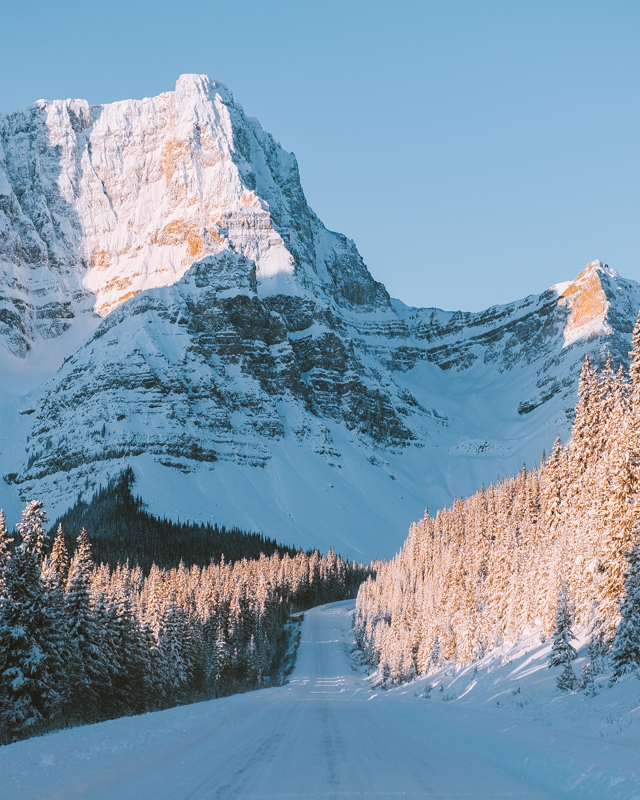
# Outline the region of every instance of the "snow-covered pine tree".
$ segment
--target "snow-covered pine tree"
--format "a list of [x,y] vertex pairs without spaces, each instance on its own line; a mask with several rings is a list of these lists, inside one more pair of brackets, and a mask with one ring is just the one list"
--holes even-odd
[[572,469],[576,475],[580,475],[584,473],[594,457],[595,447],[595,435],[599,424],[600,408],[600,395],[596,370],[592,367],[589,357],[585,355],[579,383],[578,394],[579,399],[575,409],[575,415],[572,430],[572,447],[571,451]]
[[576,684],[576,677],[571,664],[577,653],[570,641],[576,638],[571,629],[574,621],[575,612],[569,599],[566,585],[562,584],[558,599],[556,617],[556,625],[552,637],[553,644],[549,659],[549,667],[563,666],[563,671],[557,679],[557,686],[559,690],[565,692],[574,689]]
[[2,602],[2,598],[6,596],[6,587],[5,576],[11,556],[11,551],[10,546],[14,539],[9,534],[6,522],[6,518],[3,510],[0,508],[0,603]]
[[601,567],[601,575],[595,585],[597,605],[596,610],[600,633],[608,646],[612,644],[620,618],[620,600],[624,592],[624,573],[627,565],[625,555],[631,549],[636,538],[637,503],[639,486],[638,481],[639,443],[628,413],[625,380],[620,370],[609,388],[607,437],[602,449],[598,472],[599,480],[594,491],[596,505],[594,519],[601,530],[596,545]]
[[83,528],[77,539],[75,552],[70,565],[66,591],[66,601],[67,615],[73,659],[69,666],[70,676],[74,686],[73,706],[87,719],[100,710],[110,693],[109,671],[102,645],[103,633],[92,608],[90,587],[93,567],[87,531]]
[[126,711],[138,711],[144,708],[143,692],[150,665],[149,651],[145,649],[141,625],[135,607],[135,593],[129,564],[117,568],[112,585],[112,599],[109,610],[108,623],[111,629],[118,669],[113,671],[111,678],[113,700],[119,709]]
[[51,553],[47,563],[48,569],[56,575],[61,585],[65,586],[68,578],[69,564],[69,556],[65,542],[65,538],[61,524],[59,524],[54,541]]
[[56,691],[60,698],[61,705],[69,701],[70,682],[67,671],[71,656],[70,640],[66,610],[66,605],[64,589],[67,578],[69,562],[68,554],[66,549],[62,527],[59,526],[51,554],[44,559],[41,572],[44,595],[51,626],[50,634],[51,654],[50,670]]
[[629,354],[630,359],[629,376],[631,384],[631,402],[632,408],[636,416],[640,415],[640,314],[639,314],[633,331],[631,343],[631,350]]
[[18,528],[21,540],[5,569],[6,595],[0,604],[0,700],[3,719],[10,737],[17,738],[51,717],[60,699],[56,689],[56,664],[62,655],[56,651],[58,639],[53,618],[47,604],[41,573],[46,537],[45,527],[46,515],[40,501],[30,501],[24,509]]
[[558,689],[563,692],[568,692],[574,690],[577,685],[577,677],[574,672],[570,662],[564,664],[562,672],[558,677],[556,683]]
[[611,683],[624,674],[636,670],[640,665],[640,544],[635,544],[627,554],[627,567],[624,577],[624,599],[621,605],[621,621],[616,631],[611,659],[613,669]]
[[568,596],[567,588],[563,582],[558,597],[555,629],[552,636],[553,643],[549,659],[549,668],[555,667],[570,663],[576,657],[577,653],[571,642],[576,638],[572,631],[572,626],[574,622],[574,610]]
[[16,527],[21,537],[21,546],[26,550],[34,554],[39,564],[42,564],[45,554],[47,538],[46,526],[47,520],[46,514],[42,502],[38,500],[32,500],[27,503],[22,513],[21,520]]
[[434,637],[431,650],[431,660],[430,666],[433,671],[437,671],[440,667],[442,663],[442,655],[440,647],[439,638],[437,634]]

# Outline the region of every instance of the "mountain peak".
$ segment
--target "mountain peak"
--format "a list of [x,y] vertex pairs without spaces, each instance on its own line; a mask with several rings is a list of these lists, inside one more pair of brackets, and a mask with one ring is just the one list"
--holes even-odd
[[612,331],[606,321],[608,309],[610,305],[602,284],[602,277],[617,278],[617,273],[599,260],[595,260],[588,263],[574,281],[552,287],[559,293],[559,304],[570,308],[570,313],[564,329],[564,343],[565,347],[580,339],[603,333],[608,334]]
[[7,235],[0,236],[0,305],[10,309],[7,324],[0,318],[0,338],[11,353],[24,358],[38,338],[57,339],[92,300],[93,310],[101,318],[142,291],[176,284],[193,264],[228,249],[254,261],[260,295],[300,296],[362,308],[388,307],[387,291],[370,276],[353,242],[327,230],[306,203],[295,157],[282,149],[257,121],[246,116],[225,85],[200,74],[183,74],[178,79],[173,93],[91,107],[84,101],[52,101],[2,118],[0,152],[0,227],[6,218]]
[[218,81],[212,80],[206,74],[186,73],[179,76],[177,80],[175,89],[176,93],[179,97],[192,98],[199,96],[209,97],[212,92],[218,93],[225,104],[233,104],[233,95],[226,85]]

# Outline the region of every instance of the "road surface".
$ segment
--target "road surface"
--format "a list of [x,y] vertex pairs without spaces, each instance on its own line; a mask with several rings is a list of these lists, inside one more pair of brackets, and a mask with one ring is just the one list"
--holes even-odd
[[73,800],[86,797],[95,800],[200,800],[211,798],[265,800],[280,798],[444,798],[619,798],[640,800],[640,766],[637,749],[580,736],[554,734],[548,729],[413,695],[375,690],[351,660],[353,600],[316,608],[305,615],[296,667],[289,685],[66,731],[0,748],[0,796],[5,800]]

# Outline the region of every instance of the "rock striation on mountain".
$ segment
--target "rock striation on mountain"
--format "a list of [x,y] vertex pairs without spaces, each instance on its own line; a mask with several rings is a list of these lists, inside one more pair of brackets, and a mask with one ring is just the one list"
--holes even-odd
[[129,463],[136,469],[138,489],[156,513],[240,525],[304,546],[336,546],[348,555],[391,555],[427,502],[434,507],[539,457],[558,433],[566,436],[583,354],[624,360],[640,300],[640,288],[596,260],[576,280],[515,303],[474,314],[410,308],[392,299],[368,272],[353,242],[325,228],[305,202],[295,159],[241,109],[224,86],[203,76],[183,75],[174,90],[153,98],[90,107],[85,101],[42,101],[0,119],[0,358],[7,380],[1,407],[0,466],[4,480],[0,498],[9,509],[35,494],[58,512]]

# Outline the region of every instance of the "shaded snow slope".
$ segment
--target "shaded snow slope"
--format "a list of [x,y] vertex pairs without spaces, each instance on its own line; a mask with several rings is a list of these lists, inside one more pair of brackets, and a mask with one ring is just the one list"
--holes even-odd
[[[577,656],[572,663],[577,686],[574,692],[559,692],[557,682],[563,667],[548,668],[552,642],[541,642],[539,630],[533,630],[516,643],[506,643],[470,665],[457,669],[454,663],[446,664],[429,675],[390,689],[388,695],[396,697],[413,697],[460,710],[467,709],[489,714],[505,723],[532,724],[548,729],[552,742],[561,742],[564,737],[576,736],[601,741],[603,754],[619,748],[626,756],[630,768],[640,780],[640,684],[637,674],[624,675],[610,687],[611,668],[604,664],[602,674],[595,676],[593,687],[579,688],[584,677],[582,667],[587,661],[588,631],[576,631]],[[377,672],[368,679],[373,686],[381,680]],[[636,797],[634,791],[630,791],[621,797]],[[599,769],[596,761],[593,772]]]
[[128,465],[135,469],[139,491],[153,513],[248,528],[302,547],[337,547],[346,557],[391,557],[403,543],[410,522],[476,488],[538,460],[557,435],[568,437],[582,356],[625,358],[640,299],[640,287],[594,261],[574,281],[519,301],[475,314],[411,308],[393,300],[369,274],[353,242],[325,228],[306,203],[295,159],[242,110],[226,87],[201,75],[184,75],[173,90],[152,98],[93,107],[81,100],[43,101],[0,119],[0,369],[0,503],[14,522],[25,500],[39,496],[54,517]]
[[629,800],[640,793],[639,751],[636,744],[581,732],[570,732],[492,713],[414,697],[412,692],[375,692],[352,659],[351,621],[353,600],[317,608],[305,614],[297,663],[290,685],[61,732],[0,748],[0,768],[6,800],[97,798],[177,800],[202,796],[237,799],[295,797],[395,798],[401,795],[427,799],[448,797],[589,798]]

